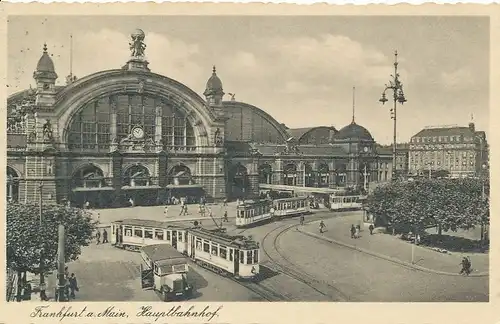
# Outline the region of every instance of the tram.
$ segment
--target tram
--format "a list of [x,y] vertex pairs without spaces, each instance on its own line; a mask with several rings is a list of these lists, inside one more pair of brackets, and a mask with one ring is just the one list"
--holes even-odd
[[348,196],[342,196],[330,195],[330,210],[334,211],[355,210],[361,210],[367,197],[362,195]]
[[244,227],[270,220],[271,220],[273,216],[271,212],[273,208],[273,204],[272,200],[267,199],[263,200],[247,202],[237,206],[236,223],[236,227]]
[[145,247],[160,244],[170,245],[185,256],[189,256],[196,263],[220,274],[242,279],[251,279],[259,274],[259,243],[248,237],[241,235],[229,235],[221,228],[210,230],[195,226],[190,228],[173,226],[167,222],[137,219],[126,219],[112,222],[112,231],[111,242],[116,247],[122,248],[133,251],[140,251]]
[[178,226],[174,226],[170,223],[151,220],[137,219],[125,219],[116,221],[111,224],[111,243],[118,247],[129,250],[137,251],[144,246],[160,243],[167,243],[175,248],[181,253],[185,252],[185,248],[182,244],[184,243],[185,239],[184,235],[185,229]]
[[282,218],[301,215],[308,214],[310,213],[310,209],[309,200],[307,197],[296,197],[292,198],[286,198],[278,199],[273,202],[274,208],[274,216],[277,218]]
[[227,276],[229,275],[239,279],[254,279],[259,273],[260,251],[259,243],[245,236],[235,236],[229,235],[220,229],[213,230],[209,230],[201,228],[194,228],[187,231],[187,248],[188,254],[196,263],[221,275]]

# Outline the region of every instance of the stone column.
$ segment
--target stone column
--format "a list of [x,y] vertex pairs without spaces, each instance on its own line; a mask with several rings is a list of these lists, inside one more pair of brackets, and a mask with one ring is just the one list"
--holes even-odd
[[156,151],[158,152],[162,150],[163,150],[162,135],[162,110],[163,112],[162,106],[158,105],[156,106],[155,115],[155,128],[154,141],[156,145]]

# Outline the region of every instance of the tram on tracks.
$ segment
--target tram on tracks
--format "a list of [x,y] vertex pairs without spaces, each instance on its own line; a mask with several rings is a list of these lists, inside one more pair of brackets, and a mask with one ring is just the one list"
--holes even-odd
[[269,199],[247,202],[237,206],[236,225],[238,227],[247,227],[275,219],[304,215],[310,213],[310,205],[307,197],[292,197],[290,198],[285,198],[277,199],[273,201]]
[[202,228],[198,226],[189,227],[171,226],[172,223],[138,219],[124,219],[112,223],[111,243],[118,247],[133,251],[141,251],[141,248],[161,243],[173,246],[176,250],[200,265],[222,275],[231,276],[240,279],[252,279],[259,275],[260,251],[259,243],[250,238],[243,235],[228,235],[223,228],[219,228],[211,230]]
[[362,195],[342,196],[330,195],[330,210],[335,211],[361,210],[366,202],[367,196]]

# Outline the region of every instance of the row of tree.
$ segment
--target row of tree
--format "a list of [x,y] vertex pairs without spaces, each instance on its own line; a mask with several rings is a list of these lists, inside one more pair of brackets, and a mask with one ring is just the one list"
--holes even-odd
[[58,224],[64,224],[66,233],[65,242],[65,256],[66,262],[77,260],[82,251],[82,247],[89,245],[97,225],[89,213],[84,210],[60,205],[43,205],[41,216],[39,205],[14,203],[8,202],[7,207],[6,249],[7,267],[11,270],[16,271],[19,278],[25,278],[25,272],[40,274],[42,265],[42,275],[46,275],[47,273],[56,269],[57,265],[58,241]]
[[470,229],[476,226],[489,224],[489,181],[485,179],[472,178],[456,179],[443,178],[441,179],[425,179],[412,181],[392,182],[386,185],[376,188],[367,200],[367,206],[370,212],[374,217],[377,226],[390,226],[396,233],[423,232],[426,228],[437,226],[441,235],[441,231],[457,231],[457,229]]

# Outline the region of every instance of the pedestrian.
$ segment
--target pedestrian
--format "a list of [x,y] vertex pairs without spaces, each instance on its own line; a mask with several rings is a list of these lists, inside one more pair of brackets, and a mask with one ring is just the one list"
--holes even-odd
[[26,300],[31,300],[32,294],[32,287],[30,281],[26,282],[24,289],[23,299]]
[[103,239],[102,243],[105,244],[105,243],[109,243],[108,240],[108,234],[105,228],[103,231]]
[[75,299],[75,291],[79,292],[79,288],[78,286],[76,277],[74,273],[72,273],[68,280],[69,284],[70,294],[70,298]]
[[357,225],[355,229],[355,238],[359,238],[360,236],[360,225]]
[[369,227],[370,235],[374,235],[373,234],[374,227],[373,224],[370,224]]
[[223,206],[228,206],[228,201],[226,197],[223,202]]
[[300,220],[300,225],[304,225],[304,219],[305,219],[303,215],[301,215]]
[[463,274],[468,276],[471,272],[471,262],[469,258],[464,256],[461,262],[462,268],[459,274]]
[[228,222],[228,216],[227,209],[224,213],[224,221],[227,222]]
[[322,220],[319,225],[319,229],[320,233],[323,233],[323,229],[327,227],[326,226]]
[[167,217],[168,217],[168,205],[165,205],[164,210],[164,216]]
[[130,207],[134,207],[135,203],[134,205],[134,201],[130,196],[129,201],[129,203]]
[[89,209],[90,208],[90,204],[89,201],[86,201],[84,205],[84,209]]
[[350,230],[351,236],[351,238],[355,238],[356,229],[352,223]]
[[98,228],[96,235],[96,245],[100,244],[100,240],[101,234],[99,229]]

